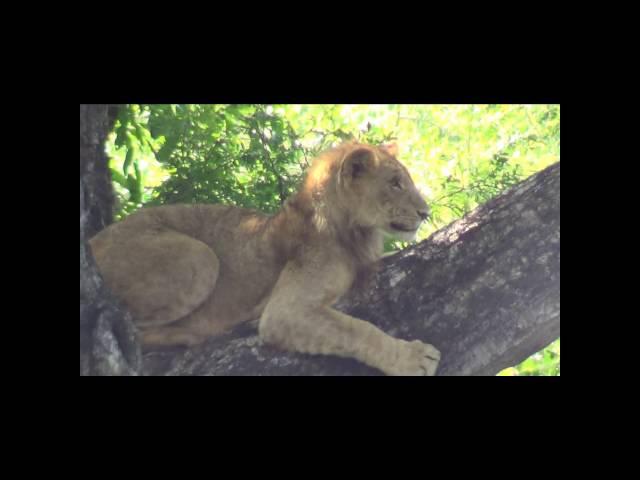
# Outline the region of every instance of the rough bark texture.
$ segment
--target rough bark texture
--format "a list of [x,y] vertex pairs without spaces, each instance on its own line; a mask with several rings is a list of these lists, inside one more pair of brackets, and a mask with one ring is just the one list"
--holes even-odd
[[[340,310],[370,321],[392,335],[406,339],[420,339],[436,346],[443,353],[438,375],[494,375],[504,368],[517,364],[559,337],[560,319],[560,164],[558,163],[533,176],[417,245],[385,259],[370,288],[362,293],[352,292],[338,304]],[[252,327],[244,326],[230,334],[192,349],[147,353],[144,357],[144,373],[156,375],[381,375],[376,371],[352,360],[287,353],[262,345]]]
[[130,315],[111,296],[104,286],[86,241],[112,221],[113,194],[107,160],[104,151],[104,142],[114,122],[117,107],[105,105],[80,105],[80,375],[136,375],[141,368],[141,357],[139,347],[135,339],[135,332]]

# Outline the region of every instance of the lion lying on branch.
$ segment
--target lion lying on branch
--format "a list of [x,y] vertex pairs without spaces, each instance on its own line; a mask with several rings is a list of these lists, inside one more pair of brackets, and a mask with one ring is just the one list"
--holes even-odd
[[144,348],[197,344],[222,333],[243,322],[258,320],[259,334],[265,343],[303,353],[333,355],[354,358],[389,375],[434,375],[441,355],[434,347],[417,340],[407,341],[391,337],[370,323],[332,309],[331,305],[374,265],[383,253],[383,236],[387,233],[405,241],[414,239],[420,223],[428,217],[428,207],[416,188],[407,170],[397,159],[394,145],[377,147],[350,142],[327,151],[314,160],[299,191],[273,216],[237,207],[218,205],[172,205],[142,209],[99,233],[90,242],[95,259],[107,285],[131,310]]

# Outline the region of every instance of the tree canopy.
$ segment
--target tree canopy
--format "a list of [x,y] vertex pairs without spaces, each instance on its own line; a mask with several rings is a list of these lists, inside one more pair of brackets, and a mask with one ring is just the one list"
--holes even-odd
[[[117,200],[115,218],[120,219],[145,205],[179,203],[223,203],[273,212],[294,192],[306,168],[317,153],[344,140],[354,139],[374,144],[396,141],[400,150],[399,157],[409,169],[416,184],[432,208],[432,219],[419,230],[417,241],[421,240],[499,194],[512,185],[558,161],[560,154],[560,105],[154,105],[130,104],[122,107],[106,146]],[[559,375],[560,344],[559,339],[518,366],[504,370],[500,375]],[[385,247],[389,251],[405,248],[405,243],[389,241]]]

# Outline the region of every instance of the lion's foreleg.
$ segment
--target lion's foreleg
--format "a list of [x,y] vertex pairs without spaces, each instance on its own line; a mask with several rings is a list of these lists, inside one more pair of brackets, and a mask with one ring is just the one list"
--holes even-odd
[[292,351],[313,354],[335,355],[343,357],[354,358],[389,375],[434,375],[440,358],[439,352],[433,346],[417,341],[410,342],[392,337],[370,323],[353,317],[325,306],[308,308],[297,308],[290,306],[279,311],[267,310],[260,321],[260,334],[264,341]]

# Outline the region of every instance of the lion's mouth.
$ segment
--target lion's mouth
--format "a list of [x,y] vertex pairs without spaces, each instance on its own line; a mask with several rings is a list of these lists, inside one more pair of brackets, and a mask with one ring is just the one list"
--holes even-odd
[[414,227],[407,227],[397,223],[393,222],[391,223],[390,224],[391,228],[398,231],[407,232],[414,232],[418,229]]

